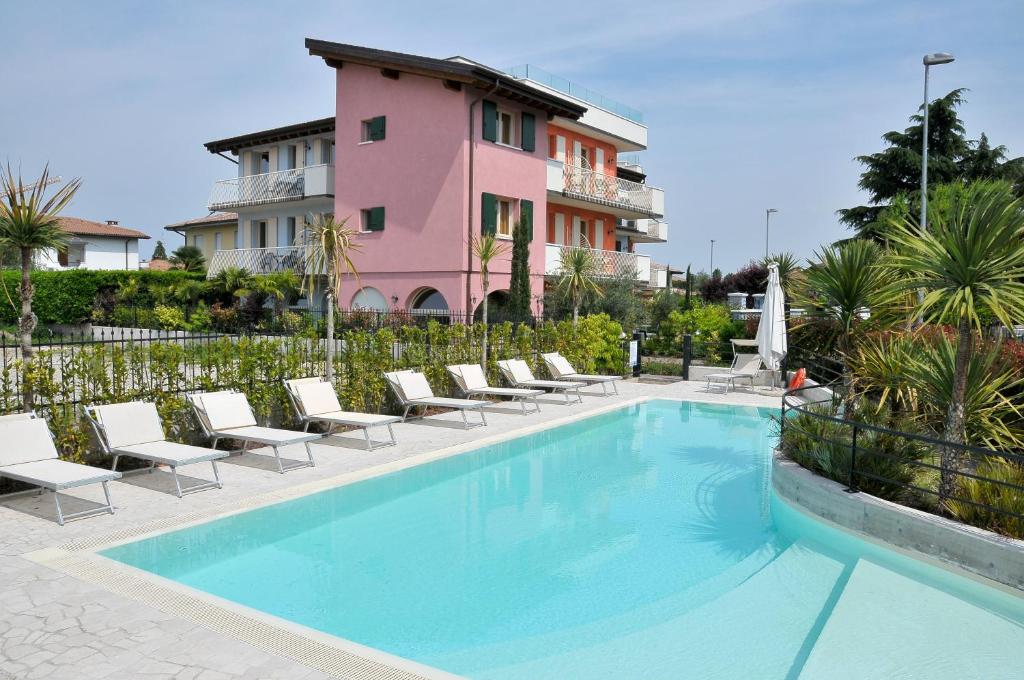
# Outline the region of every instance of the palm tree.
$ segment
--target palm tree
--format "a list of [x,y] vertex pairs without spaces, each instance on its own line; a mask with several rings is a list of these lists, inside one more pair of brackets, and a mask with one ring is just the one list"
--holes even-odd
[[879,319],[884,317],[894,299],[889,285],[891,276],[883,266],[883,251],[875,242],[866,240],[851,240],[838,245],[825,247],[815,254],[818,260],[804,272],[804,286],[797,294],[812,311],[811,317],[824,318],[836,322],[838,329],[837,346],[843,366],[844,400],[844,412],[847,417],[851,416],[854,394],[848,362],[851,352],[854,333],[867,318]]
[[212,289],[227,298],[235,300],[243,298],[250,294],[254,286],[254,277],[247,269],[234,266],[228,266],[221,270],[210,281]]
[[333,379],[334,329],[334,308],[338,303],[345,276],[351,274],[359,286],[359,277],[358,272],[351,258],[353,253],[361,250],[363,245],[353,240],[358,232],[347,227],[347,218],[337,222],[331,214],[315,216],[306,233],[307,255],[305,285],[308,299],[312,300],[315,294],[317,280],[320,275],[326,276],[327,308],[327,336],[326,375],[329,382]]
[[482,357],[482,364],[486,370],[488,350],[488,302],[489,280],[489,267],[492,260],[505,254],[508,249],[508,245],[498,240],[493,233],[486,233],[478,237],[473,237],[471,241],[471,247],[473,254],[479,261],[483,296],[482,305],[483,338]]
[[274,312],[279,317],[284,310],[284,305],[301,289],[302,281],[294,271],[289,269],[255,277],[252,284],[252,292],[263,299],[272,298],[274,302]]
[[604,293],[597,281],[598,271],[598,263],[590,248],[563,248],[560,257],[560,275],[557,286],[559,290],[571,300],[573,307],[573,326],[575,330],[578,321],[579,309],[586,295],[591,293],[598,297],[602,297]]
[[[891,221],[884,235],[896,249],[890,258],[891,264],[897,273],[895,286],[902,291],[919,291],[923,293],[909,312],[909,318],[955,326],[958,338],[953,375],[943,432],[945,439],[955,445],[966,442],[965,407],[969,365],[985,316],[992,316],[1008,328],[1024,317],[1024,206],[1014,195],[1010,184],[999,181],[979,181],[966,185],[946,185],[936,189],[934,199],[929,202],[927,231],[922,231],[912,217]],[[956,446],[943,447],[939,496],[947,500],[954,491],[956,472],[962,465],[962,453]]]
[[[36,254],[46,250],[65,251],[69,235],[61,229],[58,215],[72,200],[80,185],[80,179],[75,179],[61,187],[49,198],[44,197],[51,182],[47,165],[36,182],[26,185],[19,176],[16,180],[9,164],[5,172],[0,171],[0,183],[2,187],[0,198],[0,250],[20,254],[21,279],[20,284],[21,314],[19,325],[22,357],[26,361],[32,357],[32,334],[38,322],[32,310],[34,290],[30,276]],[[28,381],[23,381],[23,407],[27,410],[32,408],[32,391]]]
[[799,260],[792,252],[783,252],[773,254],[763,260],[762,264],[767,269],[769,265],[773,264],[777,265],[781,284],[787,300],[792,297],[803,284],[804,276],[804,269],[800,267]]
[[175,266],[185,271],[194,272],[201,272],[205,271],[206,265],[205,257],[200,249],[196,246],[184,245],[173,251],[169,260]]
[[209,285],[204,281],[200,281],[193,279],[184,279],[170,285],[169,290],[170,296],[185,307],[185,314],[187,320],[191,312],[192,308],[209,288]]

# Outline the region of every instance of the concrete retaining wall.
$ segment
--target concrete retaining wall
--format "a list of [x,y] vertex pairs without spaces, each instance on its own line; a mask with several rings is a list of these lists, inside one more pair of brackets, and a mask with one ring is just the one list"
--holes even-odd
[[776,452],[773,462],[772,479],[773,489],[780,497],[829,522],[899,548],[973,573],[1020,590],[1024,590],[1024,542],[883,500],[865,493],[845,493],[843,485],[814,474]]

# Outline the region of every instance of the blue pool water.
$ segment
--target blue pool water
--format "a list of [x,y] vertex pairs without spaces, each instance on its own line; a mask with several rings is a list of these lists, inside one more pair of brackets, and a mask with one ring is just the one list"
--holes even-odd
[[1024,676],[1024,600],[859,540],[814,521],[771,497],[767,478],[772,427],[769,411],[657,400],[419,467],[111,549],[105,555],[255,609],[459,674],[481,679],[645,678],[1019,678]]

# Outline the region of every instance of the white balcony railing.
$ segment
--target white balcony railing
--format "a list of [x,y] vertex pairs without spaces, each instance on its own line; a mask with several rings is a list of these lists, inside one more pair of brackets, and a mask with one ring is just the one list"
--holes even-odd
[[649,238],[661,241],[668,241],[668,223],[663,221],[654,219],[648,219],[646,220],[638,220],[638,225],[646,234]]
[[296,246],[219,250],[214,253],[210,261],[207,272],[208,278],[212,278],[225,269],[232,267],[244,269],[253,274],[265,274],[291,270],[301,276],[305,274],[308,260],[307,247]]
[[[632,253],[593,249],[587,249],[596,260],[596,268],[599,276],[603,278],[632,277],[645,284],[649,282],[651,275],[651,262],[648,256]],[[546,263],[545,274],[551,276],[557,276],[561,274],[562,253],[567,251],[583,249],[579,247],[553,244],[546,244]]]
[[333,165],[316,165],[295,169],[236,177],[215,182],[208,203],[209,210],[214,211],[294,200],[315,196],[333,195]]
[[631,213],[636,217],[643,216],[662,216],[664,208],[664,196],[662,190],[648,185],[610,175],[584,167],[561,163],[559,160],[548,159],[548,189],[560,192],[565,196],[599,204]]

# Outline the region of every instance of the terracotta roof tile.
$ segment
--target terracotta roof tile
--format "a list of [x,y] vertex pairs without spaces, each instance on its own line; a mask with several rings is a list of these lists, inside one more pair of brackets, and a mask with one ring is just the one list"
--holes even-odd
[[81,235],[101,236],[130,239],[147,239],[152,238],[143,232],[115,225],[72,217],[58,217],[61,228],[65,231],[72,234]]

